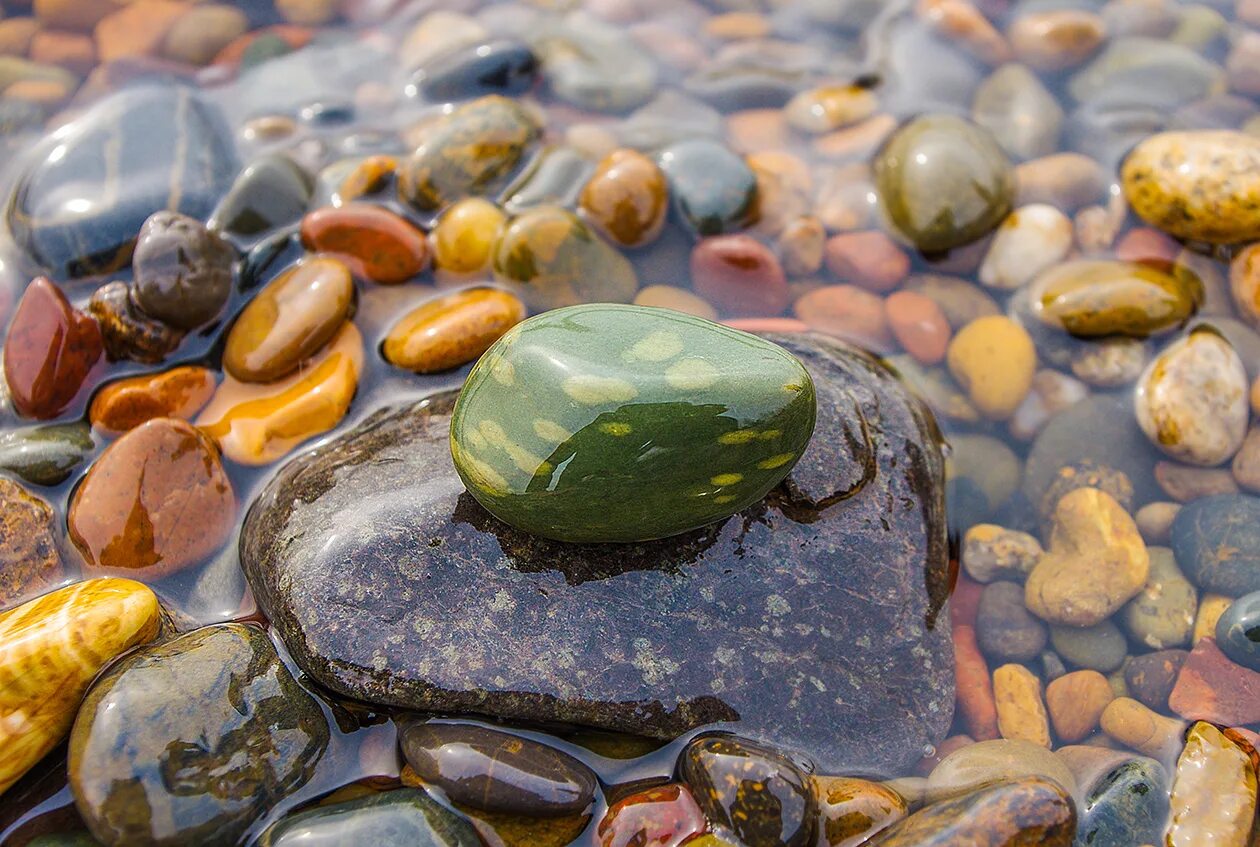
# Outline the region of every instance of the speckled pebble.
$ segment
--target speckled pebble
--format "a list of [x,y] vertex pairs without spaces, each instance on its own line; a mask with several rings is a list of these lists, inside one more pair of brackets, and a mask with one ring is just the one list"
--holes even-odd
[[1036,538],[1028,533],[991,524],[976,524],[969,528],[964,537],[961,557],[963,567],[969,576],[981,583],[989,583],[998,580],[1023,581],[1044,555],[1044,550]]

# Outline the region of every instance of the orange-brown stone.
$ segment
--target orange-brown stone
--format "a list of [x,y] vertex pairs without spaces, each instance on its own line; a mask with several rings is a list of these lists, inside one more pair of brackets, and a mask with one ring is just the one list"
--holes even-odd
[[161,373],[141,375],[117,381],[106,386],[97,393],[90,406],[89,415],[93,428],[108,435],[118,435],[154,418],[171,417],[189,420],[208,402],[214,391],[216,380],[214,373],[207,368],[196,366],[182,366]]
[[423,232],[401,217],[386,209],[366,204],[352,203],[341,207],[324,207],[306,215],[301,222],[301,235],[304,245],[311,250],[335,255],[343,261],[356,276],[382,284],[398,284],[421,273],[428,261],[428,246]]
[[489,288],[473,288],[427,301],[403,317],[390,331],[383,345],[384,357],[394,366],[420,373],[433,373],[450,369],[474,360],[487,350],[497,339],[526,316],[525,306],[520,300],[509,293]]
[[42,593],[61,580],[63,571],[52,529],[53,511],[49,504],[10,479],[0,477],[0,608],[6,607],[16,600]]
[[38,418],[53,418],[66,409],[76,397],[93,367],[101,357],[103,348],[101,334],[95,321],[73,308],[59,289],[48,278],[38,277],[28,286],[16,309],[4,346],[3,365],[14,407],[23,416]]

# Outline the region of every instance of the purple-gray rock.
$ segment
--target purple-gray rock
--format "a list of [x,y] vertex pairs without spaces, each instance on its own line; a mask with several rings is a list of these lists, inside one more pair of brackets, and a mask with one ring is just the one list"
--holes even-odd
[[780,748],[804,750],[826,771],[892,774],[912,763],[948,732],[954,700],[953,657],[947,617],[938,620],[948,589],[941,453],[932,419],[885,368],[852,348],[817,336],[772,336],[805,362],[818,393],[818,421],[811,445],[786,480],[760,503],[726,520],[676,537],[634,545],[577,545],[531,537],[496,520],[465,492],[451,461],[447,439],[454,392],[439,394],[405,408],[379,411],[361,426],[286,465],[260,494],[245,520],[240,558],[256,598],[300,666],[323,686],[354,699],[409,709],[583,725],[666,738],[710,723]]

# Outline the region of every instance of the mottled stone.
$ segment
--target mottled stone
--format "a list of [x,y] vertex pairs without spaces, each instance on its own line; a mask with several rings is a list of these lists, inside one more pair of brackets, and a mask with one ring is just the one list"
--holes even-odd
[[72,496],[67,519],[70,538],[84,556],[86,568],[141,573],[148,577],[163,576],[183,569],[206,558],[225,542],[236,522],[236,497],[212,441],[185,421],[172,418],[156,418],[135,428],[115,442],[99,457]]
[[452,802],[494,812],[514,813],[531,817],[562,817],[587,812],[594,800],[598,779],[592,771],[572,756],[538,742],[479,725],[427,722],[407,725],[402,728],[399,740],[406,760],[425,783],[441,788]]
[[1165,547],[1148,547],[1150,566],[1146,584],[1124,609],[1123,621],[1132,638],[1147,647],[1157,651],[1189,644],[1199,597],[1194,586],[1179,570],[1172,550]]
[[1080,807],[1075,845],[1082,847],[1128,847],[1139,844],[1157,844],[1161,842],[1169,807],[1167,792],[1168,776],[1161,764],[1150,758],[1135,758],[1112,769],[1086,790],[1084,801]]
[[94,446],[89,427],[81,422],[6,430],[0,434],[0,469],[12,473],[30,484],[54,486],[66,480],[76,467],[84,461]]
[[208,322],[218,315],[230,295],[236,254],[232,247],[196,220],[174,212],[157,212],[147,219],[139,233],[132,262],[134,279],[132,294],[135,304],[146,314],[176,329],[189,330]]
[[1049,749],[1051,745],[1050,727],[1040,679],[1024,665],[1010,663],[997,668],[993,674],[993,689],[998,718],[999,731],[1003,739],[1028,742]]
[[131,295],[131,287],[120,281],[114,281],[98,288],[89,300],[88,311],[97,321],[107,357],[112,361],[128,360],[151,364],[159,363],[179,346],[185,336],[183,332],[147,316],[136,305]]
[[1110,703],[1104,711],[1100,723],[1103,730],[1111,739],[1158,760],[1167,760],[1174,755],[1180,746],[1186,725],[1184,721],[1167,717],[1128,697],[1118,697]]
[[1212,637],[1204,637],[1196,643],[1181,668],[1175,685],[1169,697],[1169,708],[1176,714],[1190,720],[1205,720],[1225,726],[1236,726],[1260,722],[1260,673],[1232,662],[1220,649]]
[[864,780],[839,777],[815,776],[813,781],[820,812],[819,847],[859,847],[874,835],[907,816],[907,804],[905,799],[895,791],[881,784]]
[[601,847],[635,847],[639,845],[652,845],[662,847],[677,847],[684,842],[695,843],[692,839],[707,828],[707,821],[687,788],[680,784],[667,784],[637,792],[612,804],[599,824],[597,833]]
[[658,237],[664,224],[668,206],[668,186],[663,172],[651,159],[634,150],[618,149],[603,158],[581,192],[578,203],[586,216],[604,233],[622,246],[633,247],[649,243]]
[[32,494],[10,479],[0,477],[0,608],[5,608],[26,597],[42,593],[51,588],[64,577],[53,528],[53,509],[46,501]]
[[970,527],[964,536],[961,558],[961,564],[971,578],[981,583],[989,583],[995,580],[1008,580],[1022,582],[1033,569],[1044,554],[1044,550],[1036,538],[1027,533],[990,524],[977,524]]
[[932,804],[884,831],[867,843],[867,847],[945,847],[962,844],[984,847],[1008,847],[1019,844],[1036,844],[1042,847],[1070,847],[1076,827],[1076,811],[1070,794],[1053,782],[1035,777],[1025,778],[981,788],[970,794]]
[[1180,670],[1188,654],[1185,650],[1172,649],[1148,653],[1131,658],[1124,668],[1125,683],[1130,695],[1147,707],[1165,713],[1168,709],[1168,700]]
[[95,321],[72,307],[62,292],[47,277],[37,277],[26,289],[15,311],[5,339],[3,351],[3,371],[14,408],[23,416],[44,419],[56,417],[74,401],[101,355],[103,347],[100,330]]
[[1085,338],[1119,335],[1142,338],[1185,323],[1202,303],[1203,291],[1201,283],[1193,276],[1176,276],[1147,264],[1102,260],[1078,260],[1057,265],[1038,276],[1032,283],[1030,294],[1034,314],[1046,325]]
[[383,284],[395,284],[404,282],[419,274],[427,264],[429,250],[424,233],[403,218],[384,208],[360,203],[351,203],[338,207],[323,207],[307,214],[302,219],[300,233],[304,246],[315,252],[332,254],[346,264],[357,277]]
[[[230,137],[213,109],[187,86],[136,86],[106,97],[39,146],[16,182],[8,205],[7,222],[14,236],[36,261],[56,273],[77,276],[115,271],[126,266],[140,226],[154,210],[167,209],[204,219],[237,171]],[[102,149],[116,151],[112,157],[101,156]]]
[[0,663],[0,714],[5,715],[0,727],[0,741],[6,752],[0,763],[0,794],[61,742],[69,730],[89,683],[108,662],[131,647],[148,642],[158,634],[160,604],[151,590],[137,582],[121,579],[93,579],[62,588],[0,614],[0,643],[3,659]]
[[1170,540],[1179,565],[1201,590],[1237,597],[1260,589],[1260,545],[1254,537],[1260,526],[1260,499],[1248,496],[1227,494],[1197,499],[1182,508],[1173,523]]
[[330,741],[328,720],[314,698],[299,687],[262,629],[240,624],[217,624],[190,632],[169,641],[133,652],[102,675],[88,693],[71,732],[68,772],[77,808],[95,837],[104,842],[161,845],[207,845],[239,841],[254,820],[307,781]]
[[1171,817],[1165,843],[1170,847],[1200,847],[1206,843],[1226,847],[1245,847],[1249,841],[1257,800],[1257,769],[1245,752],[1215,727],[1200,721],[1192,727],[1176,766],[1170,801]]
[[422,141],[410,157],[400,164],[398,176],[399,197],[421,211],[435,211],[469,194],[485,194],[510,174],[541,135],[541,128],[534,117],[518,103],[497,95],[491,95],[468,102],[424,128]]
[[[260,603],[304,670],[333,690],[359,699],[411,708],[572,722],[670,738],[689,727],[732,720],[741,735],[812,752],[821,766],[835,771],[846,765],[886,773],[917,760],[924,746],[943,738],[953,700],[948,629],[923,630],[944,590],[944,544],[939,457],[920,409],[887,372],[856,352],[819,338],[772,336],[807,365],[821,399],[814,441],[782,486],[739,518],[666,541],[609,548],[551,543],[495,522],[464,490],[451,464],[447,433],[453,396],[441,394],[411,407],[379,414],[362,427],[284,466],[246,519],[240,556]],[[808,624],[782,626],[806,609],[828,608],[826,633]],[[796,687],[771,682],[799,672],[817,677],[821,684]],[[755,655],[742,632],[763,626]],[[888,513],[887,496],[915,506]],[[724,573],[732,567],[747,577],[733,582]],[[413,611],[400,618],[398,601]],[[562,663],[539,657],[573,656]]]

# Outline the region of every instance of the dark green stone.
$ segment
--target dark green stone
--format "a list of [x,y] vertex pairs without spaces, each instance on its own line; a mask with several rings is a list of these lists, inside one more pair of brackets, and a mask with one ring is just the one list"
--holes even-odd
[[315,700],[299,687],[262,629],[240,624],[219,624],[192,631],[160,645],[142,647],[110,667],[90,688],[71,731],[68,773],[77,808],[94,836],[107,844],[185,846],[235,844],[256,819],[308,780],[329,742],[329,724]]
[[1161,843],[1169,808],[1167,772],[1156,760],[1145,758],[1136,758],[1113,769],[1100,779],[1088,792],[1081,809],[1074,847],[1132,847],[1136,845]]
[[356,428],[285,464],[255,500],[242,529],[240,559],[256,599],[300,666],[320,684],[352,699],[421,711],[486,715],[521,721],[560,722],[666,739],[713,722],[782,749],[806,750],[827,772],[900,773],[945,736],[955,703],[950,628],[936,619],[949,585],[939,437],[926,412],[883,366],[852,348],[813,334],[768,337],[805,363],[818,395],[818,419],[810,446],[783,483],[763,500],[728,520],[670,539],[630,545],[581,545],[549,541],[516,530],[492,517],[467,493],[453,466],[448,442],[453,392],[375,414]]
[[198,221],[177,213],[159,212],[149,218],[140,231],[132,263],[134,279],[131,294],[134,301],[146,314],[172,327],[189,330],[208,322],[217,316],[230,295],[236,254],[232,247]]
[[1171,529],[1171,542],[1179,567],[1201,590],[1236,597],[1260,590],[1260,498],[1229,494],[1199,498],[1187,504],[1178,512]]
[[1217,644],[1232,661],[1256,671],[1260,671],[1260,590],[1243,596],[1234,601],[1218,621],[1215,633]]
[[448,204],[469,195],[490,193],[516,168],[541,135],[542,130],[534,116],[517,102],[498,95],[490,95],[464,104],[426,128],[423,143],[400,165],[398,177],[399,197],[421,211],[436,211]]
[[58,485],[66,480],[75,468],[83,462],[94,448],[90,427],[83,421],[10,430],[0,433],[0,470],[9,472],[32,484],[48,486]]
[[580,815],[588,811],[595,798],[598,778],[586,765],[566,753],[537,741],[474,724],[428,722],[405,725],[400,732],[399,741],[406,760],[425,784],[441,788],[452,802],[488,811],[535,817],[559,817]]
[[812,784],[799,767],[779,751],[751,742],[727,736],[710,737],[702,736],[689,743],[679,759],[681,776],[709,822],[733,833],[748,847],[813,847],[818,811]]
[[253,161],[242,171],[214,210],[209,222],[210,229],[233,236],[257,236],[295,222],[305,213],[314,188],[314,181],[310,174],[288,156],[276,153],[263,156]]
[[256,847],[344,847],[349,844],[364,847],[481,847],[482,842],[472,824],[436,801],[423,791],[415,788],[402,788],[315,808],[285,818],[268,828],[256,842]]
[[942,252],[976,241],[996,228],[1011,210],[1015,191],[1014,168],[990,132],[962,118],[946,114],[921,116],[901,126],[885,143],[874,159],[873,171],[881,205],[890,223],[903,237],[926,254]]
[[139,228],[155,210],[170,209],[204,220],[235,174],[236,160],[230,137],[213,108],[183,86],[139,86],[106,97],[77,118],[66,130],[50,136],[31,153],[30,163],[18,176],[8,203],[7,222],[16,241],[39,264],[58,276],[82,276],[115,271],[127,266]]
[[694,235],[701,236],[740,231],[756,222],[758,214],[757,180],[744,160],[724,145],[708,139],[693,139],[672,144],[660,153],[658,161],[668,180],[673,207],[679,218]]
[[815,393],[808,371],[789,352],[763,339],[673,310],[606,304],[590,304],[546,312],[516,326],[485,353],[467,379],[452,420],[451,448],[456,468],[471,494],[496,517],[533,535],[573,542],[634,542],[667,537],[723,519],[759,501],[786,476],[807,447],[815,422]]

